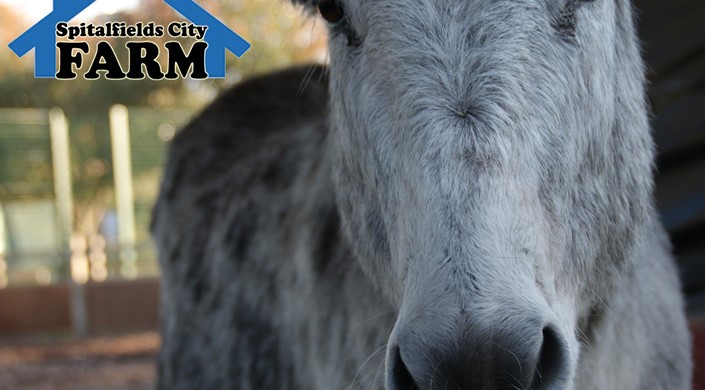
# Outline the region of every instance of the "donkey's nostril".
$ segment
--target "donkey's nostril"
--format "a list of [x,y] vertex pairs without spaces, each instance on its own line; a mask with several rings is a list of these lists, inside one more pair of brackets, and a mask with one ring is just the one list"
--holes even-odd
[[402,359],[401,353],[398,346],[394,350],[390,365],[391,363],[391,371],[392,389],[419,390],[418,386],[414,380],[406,365]]
[[565,350],[565,346],[561,340],[556,330],[551,327],[545,327],[542,332],[543,336],[543,340],[539,354],[538,360],[531,387],[532,390],[538,390],[558,388],[558,385],[562,383],[566,380],[565,375],[567,368],[566,364],[568,360]]
[[438,332],[437,328],[416,326],[415,331],[399,331],[391,343],[387,363],[387,387],[394,390],[447,389],[471,390],[476,389],[490,389],[552,390],[566,388],[570,374],[567,344],[557,329],[551,326],[542,326],[538,320],[528,318],[516,322],[514,328],[464,328],[462,332]]

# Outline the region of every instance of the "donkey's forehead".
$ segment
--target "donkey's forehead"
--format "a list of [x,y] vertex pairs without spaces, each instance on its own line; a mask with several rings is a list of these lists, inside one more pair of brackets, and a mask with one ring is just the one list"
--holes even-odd
[[[333,0],[339,3],[350,6],[365,5],[369,8],[370,5],[392,5],[396,4],[405,8],[421,8],[427,6],[441,6],[454,8],[458,8],[478,6],[485,4],[496,4],[501,3],[494,0],[419,0],[411,2],[403,0]],[[574,7],[582,3],[588,3],[595,0],[515,0],[508,2],[501,2],[504,7],[511,5],[520,5],[524,6],[529,5],[545,7],[549,8],[556,7],[563,7],[565,6]],[[291,0],[294,4],[312,8],[317,7],[321,0]]]
[[[629,0],[617,0],[613,2],[599,2],[591,0],[415,0],[325,0],[340,4],[352,28],[363,34],[374,27],[398,29],[414,28],[426,31],[429,37],[450,30],[457,30],[471,25],[491,27],[494,31],[523,31],[529,33],[551,27],[572,36],[576,25],[582,18],[575,16],[582,7],[590,8],[591,23],[604,24],[611,24],[615,19],[598,17],[594,13],[605,14],[601,11],[611,12],[615,6],[625,8]],[[292,0],[296,4],[305,6],[311,14],[317,13],[317,5],[324,0]]]

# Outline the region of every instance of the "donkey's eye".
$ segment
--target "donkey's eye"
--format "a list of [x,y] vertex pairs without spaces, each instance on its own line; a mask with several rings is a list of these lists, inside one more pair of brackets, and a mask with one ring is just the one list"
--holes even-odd
[[345,16],[344,9],[338,0],[320,0],[318,4],[318,8],[320,15],[330,24],[333,33],[340,34],[344,34],[347,38],[347,45],[356,47],[360,45],[361,39],[349,24],[348,20]]
[[329,23],[334,25],[339,23],[343,20],[344,16],[342,8],[338,2],[334,0],[321,0],[318,4],[318,8],[319,12],[324,19]]

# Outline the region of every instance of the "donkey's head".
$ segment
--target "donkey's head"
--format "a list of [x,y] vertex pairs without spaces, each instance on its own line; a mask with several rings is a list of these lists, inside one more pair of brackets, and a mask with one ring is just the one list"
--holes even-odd
[[580,347],[577,335],[592,311],[599,311],[612,286],[630,260],[630,255],[651,215],[651,174],[652,148],[645,112],[642,69],[628,0],[322,0],[309,2],[330,24],[330,156],[334,164],[337,197],[346,232],[368,276],[400,310],[387,350],[387,387],[392,388],[571,388]]

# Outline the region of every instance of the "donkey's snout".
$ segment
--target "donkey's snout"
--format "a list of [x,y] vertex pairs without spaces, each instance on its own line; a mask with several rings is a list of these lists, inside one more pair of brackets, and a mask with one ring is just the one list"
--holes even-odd
[[537,332],[528,331],[525,327],[512,332],[503,331],[495,333],[474,334],[462,337],[460,341],[438,335],[424,334],[416,330],[398,334],[398,344],[391,348],[388,356],[387,369],[388,388],[396,390],[449,389],[471,390],[476,389],[511,389],[544,390],[565,388],[568,378],[568,356],[565,342],[554,328],[547,326]]

